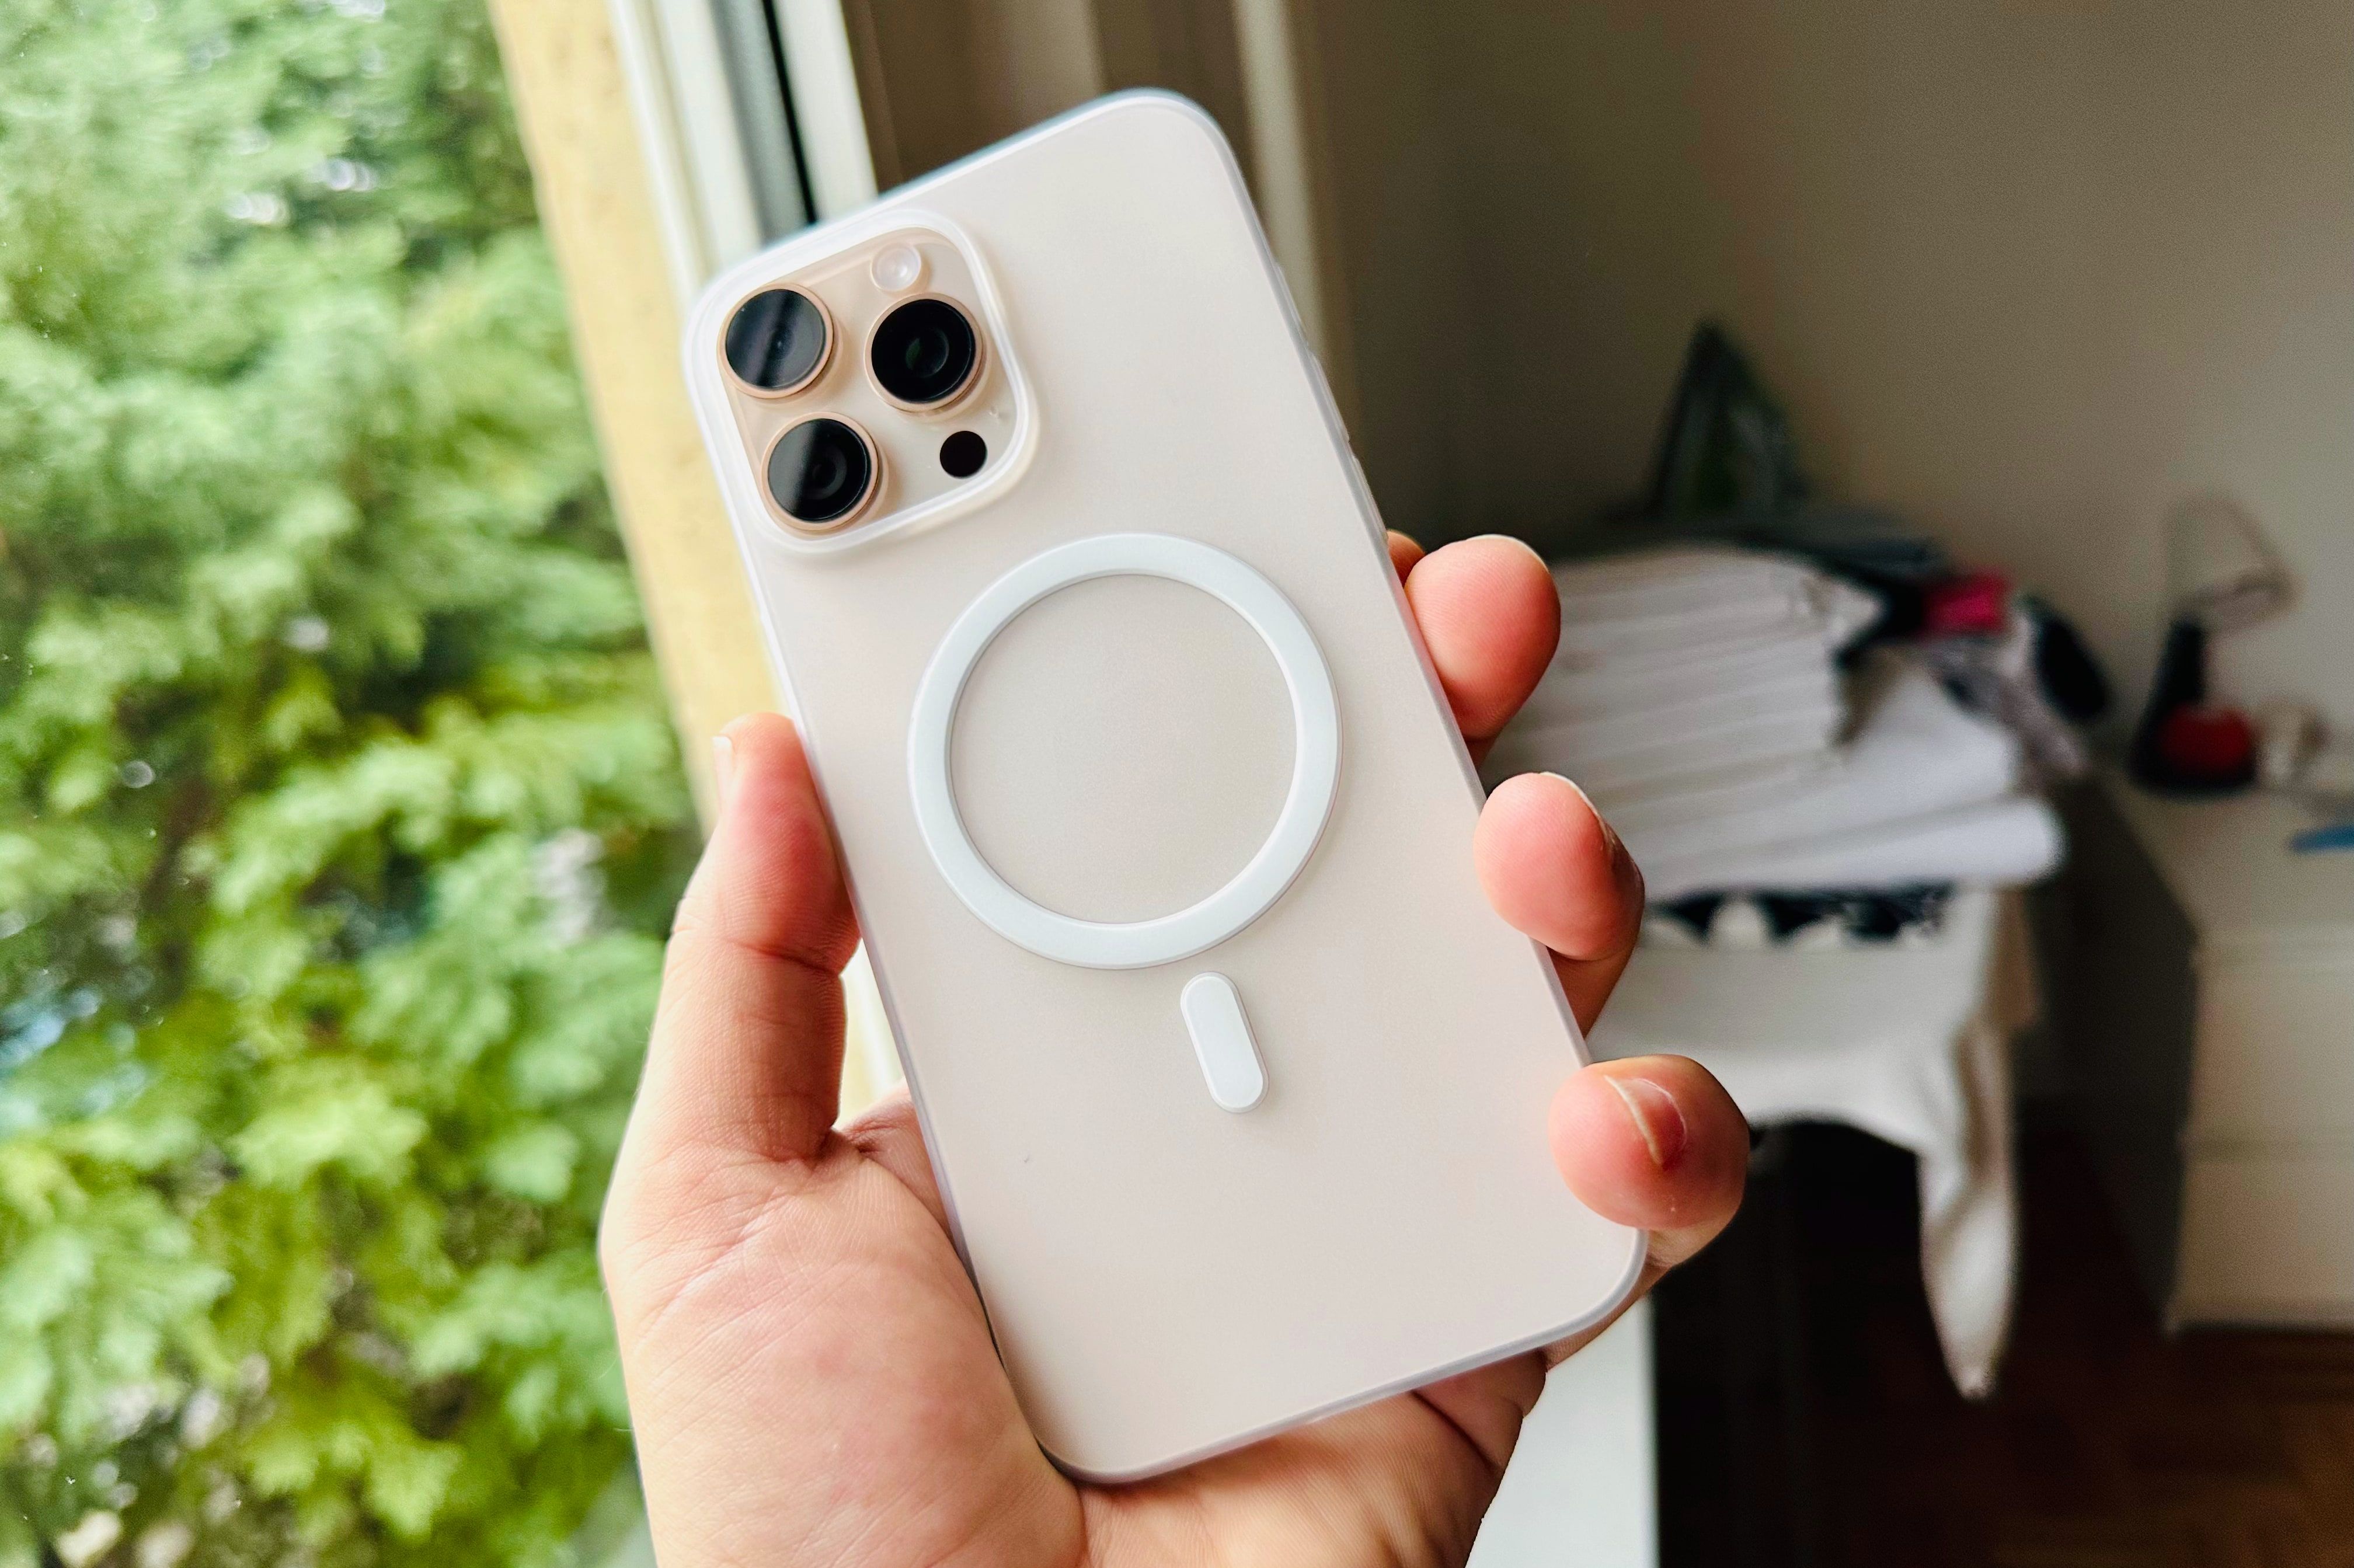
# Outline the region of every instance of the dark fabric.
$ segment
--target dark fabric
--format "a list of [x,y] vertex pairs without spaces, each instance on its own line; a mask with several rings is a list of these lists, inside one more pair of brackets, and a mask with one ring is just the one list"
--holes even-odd
[[1754,903],[1763,916],[1770,942],[1779,943],[1826,921],[1834,922],[1850,939],[1867,943],[1893,941],[1909,931],[1934,932],[1939,928],[1954,890],[1952,885],[1939,884],[1885,889],[1812,890],[1744,894],[1703,893],[1653,906],[1651,913],[1671,920],[1704,943],[1728,903],[1736,896]]

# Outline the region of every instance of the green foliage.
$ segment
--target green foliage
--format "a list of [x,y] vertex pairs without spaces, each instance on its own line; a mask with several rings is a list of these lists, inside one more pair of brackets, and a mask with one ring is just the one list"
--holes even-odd
[[691,844],[676,759],[606,501],[481,0],[0,0],[0,1566],[111,1564],[550,1563],[628,1453],[624,1420],[592,1232],[653,1001],[662,927]]

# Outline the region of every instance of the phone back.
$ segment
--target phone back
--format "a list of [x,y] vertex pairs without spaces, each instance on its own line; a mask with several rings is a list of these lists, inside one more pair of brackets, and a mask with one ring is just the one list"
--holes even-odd
[[[1389,565],[1379,523],[1222,137],[1198,109],[1164,94],[1131,94],[1097,103],[756,257],[715,283],[687,329],[688,373],[771,646],[837,828],[864,931],[952,1222],[1021,1403],[1050,1455],[1090,1478],[1135,1478],[1573,1332],[1611,1311],[1635,1283],[1643,1237],[1597,1218],[1566,1193],[1547,1153],[1547,1107],[1584,1050],[1545,955],[1491,913],[1471,869],[1479,790]],[[786,391],[746,378],[727,340],[747,308],[782,286],[818,301],[833,345],[815,373]],[[886,321],[901,302],[937,295],[960,306],[980,337],[966,391],[934,408],[903,395],[930,362]],[[840,522],[797,523],[838,474],[804,455],[820,416],[863,439],[872,496]]]

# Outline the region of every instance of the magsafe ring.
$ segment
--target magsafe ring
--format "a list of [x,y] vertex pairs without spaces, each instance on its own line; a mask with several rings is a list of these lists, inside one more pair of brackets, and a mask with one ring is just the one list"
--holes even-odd
[[[1121,969],[1171,963],[1202,952],[1244,930],[1280,897],[1310,860],[1331,813],[1338,783],[1340,742],[1337,704],[1329,667],[1307,623],[1278,588],[1241,559],[1204,544],[1166,535],[1128,534],[1095,536],[1049,549],[1015,567],[983,590],[952,624],[931,658],[915,696],[908,742],[909,779],[917,827],[941,874],[969,910],[1005,938],[1044,958],[1078,967]],[[1273,827],[1256,853],[1229,882],[1186,908],[1153,919],[1117,923],[1083,920],[1046,908],[1013,888],[990,866],[970,839],[957,804],[950,758],[952,727],[960,701],[981,656],[1015,617],[1058,589],[1097,578],[1129,575],[1166,578],[1207,593],[1235,610],[1262,638],[1285,682],[1295,731],[1291,778]]]

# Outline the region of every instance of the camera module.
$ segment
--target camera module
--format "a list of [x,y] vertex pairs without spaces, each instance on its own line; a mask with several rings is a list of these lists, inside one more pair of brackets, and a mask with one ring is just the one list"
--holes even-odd
[[979,337],[969,317],[954,304],[943,299],[928,297],[909,301],[890,311],[875,327],[870,344],[870,364],[876,382],[889,397],[905,406],[921,408],[944,404],[964,390],[972,380],[980,357]]
[[847,520],[862,507],[875,489],[877,464],[864,434],[843,420],[822,417],[805,420],[784,432],[770,450],[765,469],[770,494],[780,510],[797,522],[811,527],[829,526]]
[[832,330],[824,310],[811,296],[792,289],[770,289],[755,295],[738,307],[728,324],[725,343],[725,357],[733,373],[749,388],[773,397],[796,391],[811,382],[826,363]]

